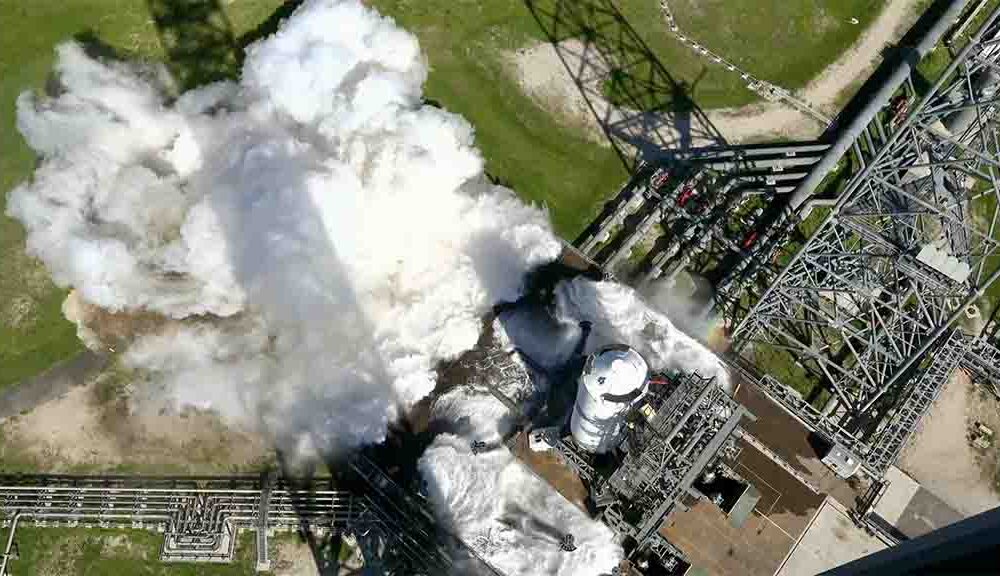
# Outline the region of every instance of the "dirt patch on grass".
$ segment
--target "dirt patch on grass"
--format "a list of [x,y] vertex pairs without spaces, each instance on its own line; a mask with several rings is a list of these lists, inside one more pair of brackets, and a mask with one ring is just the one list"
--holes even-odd
[[[527,95],[565,124],[581,128],[594,142],[607,143],[598,118],[614,118],[613,105],[599,96],[595,89],[588,89],[589,101],[584,97],[566,66],[575,69],[588,66],[583,63],[585,50],[583,44],[576,40],[566,40],[558,51],[552,44],[541,44],[515,52],[508,60],[510,69]],[[735,109],[710,110],[708,117],[717,130],[730,142],[751,142],[773,137],[804,139],[817,137],[823,128],[807,116],[783,105],[772,103],[761,103]],[[625,117],[636,116],[639,112],[624,110],[619,114]],[[703,145],[708,142],[694,142],[695,145]],[[565,66],[560,56],[566,58]]]
[[[510,55],[507,60],[508,68],[526,94],[534,100],[543,108],[556,116],[562,123],[582,129],[593,142],[606,144],[605,136],[590,107],[560,57],[560,52],[551,44],[546,43],[519,50]],[[568,40],[563,43],[565,54],[582,54],[584,49],[583,44],[576,40]],[[567,65],[578,67],[582,65],[582,60],[578,59],[574,62],[567,62]],[[597,104],[604,109],[611,105],[602,99]]]
[[129,374],[111,370],[84,385],[72,388],[65,394],[5,423],[0,429],[3,439],[2,454],[32,463],[41,471],[53,472],[110,470],[115,469],[157,472],[222,473],[253,470],[271,459],[271,445],[262,435],[228,427],[215,413],[188,408],[180,411],[142,402],[132,402]]
[[52,548],[51,553],[46,555],[36,566],[39,576],[62,576],[65,572],[65,566],[75,564],[83,555],[83,550],[85,538],[81,536],[74,536],[58,540]]
[[142,558],[146,556],[146,549],[139,545],[127,534],[112,534],[102,539],[102,548],[105,555],[118,557],[137,558]]
[[[272,558],[272,573],[276,576],[320,576],[316,561],[308,544],[299,535],[285,535],[271,540],[273,553]],[[341,542],[341,547],[339,551],[329,550],[329,554],[336,554],[339,562],[339,576],[349,576],[360,573],[363,563],[360,553],[355,541],[349,537],[345,537]],[[313,534],[317,542],[323,542],[328,533],[324,532]]]
[[155,313],[139,311],[135,312],[111,312],[90,303],[84,299],[74,290],[68,294],[62,305],[62,311],[67,320],[76,324],[78,337],[89,349],[100,352],[121,349],[140,336],[158,331],[167,324],[175,321]]
[[277,541],[272,567],[274,576],[319,576],[319,572],[314,558],[308,544],[297,538],[288,537]]
[[[509,67],[525,93],[540,105],[571,125],[582,126],[594,141],[605,141],[602,129],[595,116],[606,118],[611,105],[591,89],[590,103],[584,98],[567,68],[584,72],[581,76],[589,77],[607,67],[592,50],[588,52],[580,41],[572,39],[562,42],[559,51],[551,44],[545,43],[519,50],[508,57]],[[919,15],[918,7],[922,0],[892,0],[852,46],[796,95],[827,114],[835,114],[843,99],[845,91],[856,89],[872,71],[880,60],[883,48],[898,39]],[[772,138],[809,139],[817,137],[826,128],[811,117],[781,103],[763,102],[743,107],[713,110],[707,113],[709,119],[727,140],[735,143],[759,141]]]
[[[112,470],[159,472],[226,473],[257,468],[272,457],[272,444],[259,432],[230,428],[216,413],[188,407],[178,409],[166,399],[150,395],[132,372],[114,363],[88,381],[78,379],[60,395],[32,407],[29,411],[5,421],[0,428],[0,470],[33,470],[53,472]],[[89,348],[103,353],[120,351],[139,336],[160,330],[173,321],[152,313],[112,313],[87,303],[74,291],[64,300],[63,311],[66,317],[77,325],[79,335]]]
[[[40,262],[27,255],[22,244],[13,243],[5,246],[0,245],[0,330],[6,329],[22,334],[28,332],[36,323],[40,303],[53,288],[47,272]],[[0,218],[4,218],[2,211],[4,204],[0,194]],[[0,239],[4,232],[1,228],[8,223],[0,222]]]
[[62,531],[62,537],[52,540],[51,545],[44,553],[38,554],[38,560],[34,567],[37,571],[38,576],[63,576],[68,573],[75,572],[78,565],[84,563],[86,557],[111,557],[123,559],[142,559],[146,557],[145,550],[137,550],[125,534],[110,534],[83,530],[72,532]]
[[921,485],[967,517],[1000,505],[1000,495],[997,490],[997,445],[983,451],[972,447],[968,437],[970,428],[975,421],[984,422],[1000,435],[1000,403],[973,385],[965,373],[959,369],[948,383],[923,421],[919,432],[913,435],[903,453],[898,465]]
[[853,45],[832,64],[825,69],[801,91],[801,95],[805,100],[833,115],[845,89],[858,86],[875,68],[885,47],[898,40],[920,15],[920,8],[924,0],[890,0],[876,19]]
[[[34,295],[39,295],[52,288],[52,284],[47,271],[40,262],[27,254],[22,243],[12,243],[5,246],[0,246],[0,260],[3,264],[4,277],[0,277],[0,293],[18,293]],[[18,225],[0,222],[0,226],[8,225],[13,226]],[[4,218],[1,213],[0,218]]]
[[30,296],[25,294],[21,294],[11,299],[3,312],[0,316],[1,320],[6,327],[13,329],[23,329],[28,327],[34,319],[37,307],[37,302]]
[[121,458],[114,439],[104,433],[97,424],[99,415],[90,400],[91,386],[85,386],[71,389],[60,398],[42,405],[25,415],[13,418],[4,426],[4,436],[8,444],[53,471],[108,462],[119,462]]

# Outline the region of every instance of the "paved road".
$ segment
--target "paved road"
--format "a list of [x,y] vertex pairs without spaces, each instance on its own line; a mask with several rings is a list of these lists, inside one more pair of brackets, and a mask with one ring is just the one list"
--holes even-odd
[[0,422],[29,410],[38,405],[58,397],[74,386],[83,384],[91,377],[99,373],[108,361],[108,357],[89,351],[84,351],[76,356],[57,364],[41,374],[15,385],[8,386],[0,392]]

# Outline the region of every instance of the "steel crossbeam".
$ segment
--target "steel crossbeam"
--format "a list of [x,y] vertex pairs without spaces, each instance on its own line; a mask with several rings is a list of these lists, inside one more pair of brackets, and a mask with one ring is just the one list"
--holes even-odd
[[919,97],[909,83],[895,96],[906,105],[888,105],[876,114],[851,147],[854,175],[840,195],[821,204],[806,202],[788,225],[806,221],[815,231],[803,243],[787,242],[787,229],[755,263],[744,265],[739,276],[719,300],[734,343],[734,353],[753,360],[774,353],[786,355],[831,394],[827,405],[814,407],[786,391],[770,377],[762,379],[765,389],[805,422],[864,457],[866,469],[879,476],[897,454],[936,393],[964,357],[968,342],[955,327],[1000,275],[1000,236],[997,231],[1000,152],[996,131],[1000,86],[1000,10],[993,12],[925,95]]
[[960,365],[969,375],[972,380],[989,391],[1000,399],[1000,349],[995,340],[984,337],[980,337],[970,342],[967,352],[962,358]]
[[893,413],[883,420],[882,428],[876,432],[872,440],[861,445],[860,454],[864,459],[866,468],[876,477],[881,477],[894,462],[903,448],[909,436],[918,426],[920,421],[962,360],[971,345],[972,339],[959,331],[953,331],[945,341],[936,351],[929,367],[922,371],[919,376],[911,381],[909,390],[905,392],[896,406]]
[[[629,536],[642,543],[653,535],[673,506],[677,498],[686,491],[715,455],[747,412],[711,380],[703,379],[693,373],[682,379],[677,389],[663,401],[650,421],[633,432],[629,442],[632,447],[622,463],[599,489],[605,499],[610,493],[618,500],[640,511],[640,520],[620,527],[622,536]],[[617,508],[611,506],[612,515]]]

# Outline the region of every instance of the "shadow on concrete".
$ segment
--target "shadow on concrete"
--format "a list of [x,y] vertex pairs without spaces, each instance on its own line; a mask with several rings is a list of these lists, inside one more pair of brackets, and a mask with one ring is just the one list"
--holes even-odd
[[[75,386],[82,385],[101,372],[108,362],[109,357],[86,350],[79,354],[55,365],[39,375],[17,384],[5,387],[0,395],[0,422],[30,410],[39,405],[59,397]],[[0,471],[3,467],[0,462]]]

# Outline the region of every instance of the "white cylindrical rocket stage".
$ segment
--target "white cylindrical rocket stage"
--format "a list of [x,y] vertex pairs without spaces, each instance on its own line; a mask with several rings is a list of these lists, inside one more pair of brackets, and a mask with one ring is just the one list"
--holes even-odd
[[648,385],[648,365],[639,353],[623,344],[604,348],[588,358],[580,378],[577,396],[571,420],[571,434],[576,444],[583,449],[592,452],[603,453],[617,446],[621,442],[625,418],[630,408],[645,395]]

